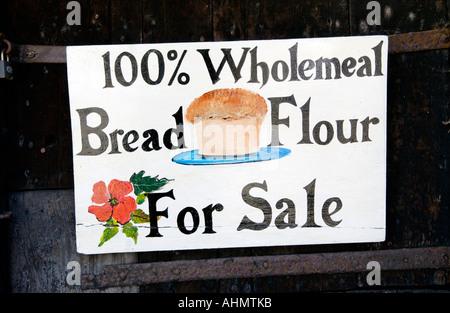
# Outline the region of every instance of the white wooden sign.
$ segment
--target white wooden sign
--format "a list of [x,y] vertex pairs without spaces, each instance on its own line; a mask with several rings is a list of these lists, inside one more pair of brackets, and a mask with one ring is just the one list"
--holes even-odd
[[311,39],[92,46],[67,47],[67,60],[73,147],[77,251],[84,254],[191,249],[368,242],[384,241],[385,235],[387,36],[367,36]]

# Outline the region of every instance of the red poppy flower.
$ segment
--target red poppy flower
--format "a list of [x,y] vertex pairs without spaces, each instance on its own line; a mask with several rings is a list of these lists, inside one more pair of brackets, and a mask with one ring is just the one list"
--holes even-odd
[[131,219],[131,215],[136,209],[137,205],[134,198],[127,195],[133,191],[133,187],[130,182],[113,179],[109,184],[108,189],[103,181],[96,182],[93,187],[93,192],[92,201],[97,204],[102,204],[101,206],[93,205],[89,206],[88,211],[96,216],[96,217],[100,222],[104,222],[108,220],[112,217],[120,223],[123,224],[127,223]]

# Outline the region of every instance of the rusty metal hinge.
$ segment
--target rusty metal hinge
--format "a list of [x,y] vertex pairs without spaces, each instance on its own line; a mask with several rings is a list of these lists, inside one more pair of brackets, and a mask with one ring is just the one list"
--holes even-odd
[[389,35],[389,54],[421,51],[441,49],[450,49],[450,29],[445,28],[443,29],[437,29],[428,31],[405,33],[401,34]]
[[92,274],[82,275],[81,285],[83,289],[128,286],[136,286],[155,283],[206,280],[258,277],[317,274],[355,273],[367,271],[367,264],[372,261],[379,261],[382,271],[429,269],[449,269],[450,247],[442,246],[440,247],[399,249],[387,250],[329,253],[236,257],[212,259],[192,260],[114,265],[104,265],[102,274],[96,275]]
[[17,45],[13,44],[12,60],[19,63],[66,63],[66,46],[57,46],[35,45]]
[[[426,31],[389,35],[389,52],[390,54],[442,49],[450,49],[450,30],[447,28]],[[66,47],[64,46],[27,45],[13,45],[12,58],[13,61],[21,63],[66,63]]]

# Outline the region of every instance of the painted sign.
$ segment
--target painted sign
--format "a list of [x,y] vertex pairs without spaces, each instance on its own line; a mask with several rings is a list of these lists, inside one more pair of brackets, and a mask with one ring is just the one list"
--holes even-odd
[[385,234],[387,36],[368,36],[310,39],[91,46],[67,47],[67,63],[72,127],[77,251],[86,254],[141,251],[367,242],[384,241]]

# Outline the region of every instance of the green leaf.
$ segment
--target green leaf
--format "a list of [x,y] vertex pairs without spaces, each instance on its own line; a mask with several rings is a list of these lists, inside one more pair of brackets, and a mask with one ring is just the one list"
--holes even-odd
[[169,181],[168,179],[164,178],[159,179],[158,176],[153,177],[149,176],[143,176],[145,172],[144,169],[137,174],[135,173],[131,176],[130,181],[133,185],[135,195],[139,195],[143,192],[152,192],[159,189],[168,183]]
[[142,204],[145,200],[147,196],[146,197],[146,193],[141,193],[143,194],[138,195],[136,199],[136,203],[138,204]]
[[113,218],[110,218],[106,223],[107,226],[118,226],[118,222]]
[[126,236],[127,237],[129,237],[133,239],[135,244],[137,244],[137,241],[138,231],[137,227],[131,226],[133,224],[129,223],[126,223],[122,231]]
[[142,223],[147,223],[151,220],[149,220],[149,215],[145,214],[141,209],[136,209],[132,214],[131,216],[131,220],[135,223],[137,224]]
[[100,240],[99,247],[103,245],[105,242],[109,240],[117,234],[119,230],[118,231],[118,227],[106,227]]

